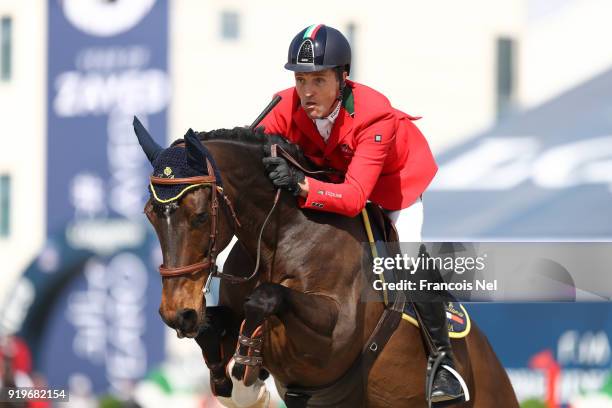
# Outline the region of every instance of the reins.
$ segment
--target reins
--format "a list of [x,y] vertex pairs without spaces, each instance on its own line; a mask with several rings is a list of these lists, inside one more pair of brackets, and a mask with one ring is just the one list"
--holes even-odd
[[[209,244],[207,254],[204,260],[196,263],[178,267],[168,267],[162,264],[158,269],[162,277],[173,277],[191,274],[198,271],[208,269],[212,271],[216,271],[216,259],[217,255],[216,240],[218,232],[218,220],[219,194],[223,197],[225,203],[231,214],[236,226],[240,227],[241,225],[231,202],[224,192],[222,187],[217,186],[217,182],[212,165],[208,159],[206,162],[209,175],[183,178],[165,178],[150,176],[150,182],[152,186],[155,184],[162,185],[168,185],[187,184],[188,186],[183,192],[190,188],[206,185],[211,185],[211,228]],[[155,196],[155,191],[152,187],[152,190]]]
[[[230,199],[226,196],[221,187],[217,186],[217,181],[214,175],[201,176],[184,178],[166,178],[151,176],[150,181],[151,185],[168,185],[187,184],[188,186],[184,191],[203,185],[211,185],[211,227],[210,238],[207,255],[203,261],[178,267],[168,267],[163,264],[159,266],[159,272],[162,277],[174,277],[188,275],[203,270],[211,270],[203,290],[205,293],[209,292],[211,278],[216,276],[232,283],[243,283],[248,281],[255,277],[259,268],[261,257],[261,244],[264,230],[268,222],[278,203],[280,196],[280,189],[277,189],[273,205],[265,219],[260,230],[257,243],[257,258],[255,267],[252,273],[247,277],[241,277],[220,272],[216,266],[216,258],[218,254],[216,244],[216,240],[218,233],[218,210],[219,204],[218,195],[222,196],[228,208],[237,227],[241,227],[240,223]],[[207,160],[208,174],[214,174],[214,170],[209,160]],[[276,152],[276,146],[275,144],[272,151]],[[155,192],[154,187],[151,191]]]
[[[218,254],[216,244],[216,240],[218,233],[218,212],[219,202],[218,198],[220,194],[229,210],[236,226],[241,227],[240,223],[230,199],[226,196],[221,187],[217,186],[217,182],[212,164],[207,159],[207,166],[209,175],[184,178],[166,178],[151,176],[150,181],[152,185],[168,185],[185,184],[189,185],[182,191],[187,191],[202,185],[211,185],[211,228],[209,245],[207,255],[203,261],[179,267],[167,267],[160,264],[159,271],[162,277],[173,277],[187,275],[203,270],[211,270],[203,290],[205,293],[209,292],[211,278],[215,276],[235,284],[244,283],[254,278],[257,274],[261,261],[261,247],[264,231],[280,199],[281,188],[277,188],[272,206],[263,222],[258,235],[256,264],[251,274],[245,277],[241,277],[219,271],[216,265],[216,258]],[[323,170],[314,171],[306,169],[285,150],[277,144],[271,144],[271,157],[281,156],[305,173],[311,175],[318,175],[329,174],[329,171]]]

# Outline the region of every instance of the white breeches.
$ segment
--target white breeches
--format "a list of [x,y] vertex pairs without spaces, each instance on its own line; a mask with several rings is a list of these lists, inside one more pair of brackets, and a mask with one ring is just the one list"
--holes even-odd
[[393,211],[385,210],[386,214],[394,224],[397,230],[400,242],[422,242],[422,229],[424,214],[424,209],[422,200],[419,197],[415,202],[408,207],[400,210]]

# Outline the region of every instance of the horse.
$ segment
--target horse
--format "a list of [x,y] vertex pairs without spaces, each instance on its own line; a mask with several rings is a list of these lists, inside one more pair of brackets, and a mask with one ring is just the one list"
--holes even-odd
[[[199,344],[211,373],[211,390],[227,406],[265,406],[261,391],[248,402],[237,402],[236,388],[258,385],[270,373],[288,406],[389,407],[427,407],[425,375],[428,358],[419,329],[402,319],[368,367],[362,367],[364,348],[387,309],[383,302],[362,302],[362,295],[374,292],[368,277],[361,270],[361,256],[367,237],[361,220],[325,212],[300,209],[291,193],[275,191],[263,168],[264,147],[272,142],[281,146],[303,165],[308,165],[299,149],[280,137],[243,128],[225,129],[196,133],[190,129],[184,137],[165,149],[157,145],[146,130],[135,118],[134,127],[141,146],[154,167],[149,188],[151,194],[144,211],[159,239],[163,256],[160,315],[165,323],[177,332],[177,336],[192,338]],[[468,337],[453,340],[457,369],[466,381],[471,398],[460,407],[519,407],[508,377],[487,339],[473,323]],[[212,274],[221,277],[218,308],[207,308],[205,296]],[[220,272],[215,269],[216,254],[229,244],[234,233],[238,239]],[[170,189],[163,198],[159,196],[163,188]],[[183,168],[178,173],[172,166]]]

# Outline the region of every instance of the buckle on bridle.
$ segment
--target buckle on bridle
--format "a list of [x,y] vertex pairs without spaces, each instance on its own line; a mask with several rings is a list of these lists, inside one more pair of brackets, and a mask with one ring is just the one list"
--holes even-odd
[[205,284],[203,288],[203,292],[205,295],[210,293],[210,286],[212,281],[212,277],[217,275],[218,271],[218,268],[216,264],[210,268],[210,272],[208,276]]

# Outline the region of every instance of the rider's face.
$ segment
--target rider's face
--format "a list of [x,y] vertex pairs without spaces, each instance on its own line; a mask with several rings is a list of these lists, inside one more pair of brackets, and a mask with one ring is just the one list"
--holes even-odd
[[295,72],[296,90],[301,101],[301,105],[307,114],[311,119],[322,118],[330,114],[334,107],[334,103],[339,93],[339,82],[335,72],[331,69],[327,69],[319,72]]

